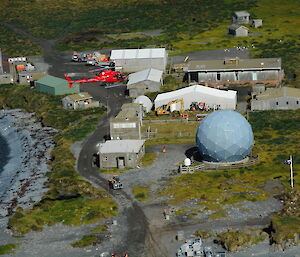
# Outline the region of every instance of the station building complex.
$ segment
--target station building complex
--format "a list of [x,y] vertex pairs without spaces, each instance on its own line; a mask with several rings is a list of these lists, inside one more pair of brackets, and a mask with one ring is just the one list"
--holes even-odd
[[187,79],[189,83],[193,82],[206,84],[206,85],[215,87],[221,85],[252,84],[261,83],[268,84],[271,86],[278,86],[283,79],[284,73],[281,67],[281,58],[272,58],[250,59],[227,58],[223,60],[204,60],[190,61],[185,69],[187,75]]

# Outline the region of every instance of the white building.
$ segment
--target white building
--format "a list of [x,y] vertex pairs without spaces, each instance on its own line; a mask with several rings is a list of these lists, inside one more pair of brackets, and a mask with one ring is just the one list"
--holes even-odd
[[153,48],[151,49],[130,49],[116,50],[112,50],[111,53],[110,59],[115,62],[115,66],[122,67],[122,71],[127,73],[136,72],[146,69],[151,68],[164,71],[166,67],[167,63],[168,56],[165,48]]
[[[166,105],[171,102],[176,100],[183,99],[184,104],[183,105],[183,110],[189,110],[193,102],[194,103],[205,105],[206,107],[227,110],[235,110],[237,102],[237,92],[233,90],[226,91],[198,85],[194,85],[196,86],[191,86],[174,91],[157,95],[157,96],[154,102],[156,109],[161,106]],[[180,106],[175,109],[179,110]]]
[[151,68],[150,69],[146,69],[141,71],[130,74],[128,77],[127,89],[128,89],[130,98],[131,97],[136,97],[142,95],[143,95],[148,92],[155,92],[160,91],[160,87],[162,86],[162,77],[163,71]]

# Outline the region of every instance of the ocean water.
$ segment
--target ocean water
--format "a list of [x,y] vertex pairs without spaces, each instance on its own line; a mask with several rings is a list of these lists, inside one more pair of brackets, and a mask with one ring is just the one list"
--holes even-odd
[[0,119],[0,201],[7,195],[9,190],[14,182],[14,178],[17,173],[20,172],[22,164],[23,150],[21,139],[22,133],[19,133],[13,125],[13,119],[10,115],[6,115]]
[[7,163],[9,160],[10,149],[6,140],[2,135],[1,133],[0,136],[0,174],[4,167]]

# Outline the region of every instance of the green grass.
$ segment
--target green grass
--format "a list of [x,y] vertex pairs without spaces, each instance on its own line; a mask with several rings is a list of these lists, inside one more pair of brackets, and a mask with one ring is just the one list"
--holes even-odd
[[2,25],[0,25],[0,34],[2,35],[0,38],[0,42],[1,50],[2,52],[7,54],[11,57],[24,56],[29,56],[40,55],[42,54],[42,50],[38,43],[29,40],[19,35]]
[[144,186],[136,186],[132,188],[132,192],[135,198],[139,201],[143,201],[147,200],[149,189],[148,187]]
[[0,104],[13,109],[17,108],[21,108],[29,112],[35,112],[35,117],[42,122],[45,126],[49,126],[59,129],[59,133],[54,136],[55,146],[51,153],[52,159],[50,163],[51,171],[47,174],[48,178],[46,185],[49,189],[43,197],[41,202],[35,204],[33,208],[29,210],[23,210],[18,208],[14,216],[9,219],[9,227],[13,230],[15,235],[22,235],[30,231],[41,231],[44,225],[50,225],[60,222],[67,225],[80,225],[88,223],[93,223],[115,215],[118,209],[116,205],[108,195],[103,191],[94,187],[80,176],[75,169],[75,160],[70,150],[71,145],[76,141],[82,140],[85,136],[93,131],[97,125],[100,117],[104,112],[105,108],[97,108],[81,111],[68,111],[63,109],[60,101],[61,97],[37,93],[26,86],[6,86],[4,85],[0,87]]
[[[300,110],[296,111],[275,111],[251,112],[249,116],[255,137],[255,142],[254,151],[260,156],[260,163],[256,165],[248,167],[232,170],[205,172],[199,172],[192,174],[185,174],[172,178],[169,183],[158,192],[160,196],[170,195],[169,204],[176,206],[187,201],[192,198],[200,199],[199,206],[199,212],[203,208],[214,211],[213,218],[218,218],[220,213],[214,213],[223,209],[224,205],[230,205],[247,200],[250,201],[258,201],[266,199],[272,194],[278,194],[280,190],[269,192],[263,188],[267,180],[276,181],[282,183],[287,189],[289,186],[289,167],[283,163],[291,153],[294,157],[294,170],[300,169],[300,157],[298,154],[298,143],[300,140],[300,132],[297,125],[300,118]],[[295,187],[300,189],[300,182],[297,173],[295,179]],[[288,140],[284,140],[287,136]]]
[[87,235],[83,236],[83,238],[71,244],[71,246],[76,247],[80,247],[80,248],[92,245],[94,245],[95,241],[97,240],[97,236],[92,234],[91,235]]
[[145,154],[141,160],[141,166],[143,167],[147,167],[153,164],[153,163],[156,159],[157,157],[157,153],[145,153]]
[[98,232],[96,233],[103,232],[108,232],[108,228],[107,225],[102,224],[98,226],[93,229],[92,232]]
[[132,168],[128,167],[123,169],[113,168],[99,168],[99,171],[104,174],[120,174],[132,169],[134,168]]
[[17,249],[19,245],[20,244],[7,244],[5,245],[0,245],[0,255],[12,254],[15,253],[15,252]]

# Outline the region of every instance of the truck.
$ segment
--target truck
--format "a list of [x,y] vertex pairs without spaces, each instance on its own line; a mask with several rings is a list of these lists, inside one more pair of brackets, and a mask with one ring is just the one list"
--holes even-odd
[[108,183],[110,188],[114,190],[121,189],[123,188],[123,186],[118,175],[113,175],[111,179],[108,179]]

